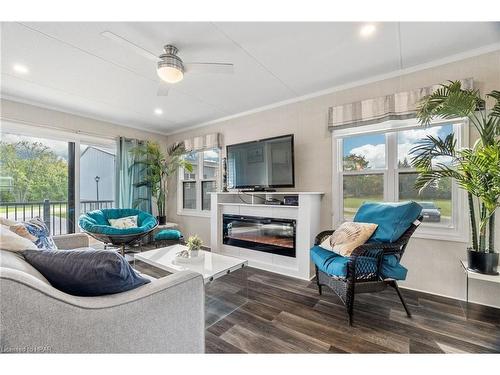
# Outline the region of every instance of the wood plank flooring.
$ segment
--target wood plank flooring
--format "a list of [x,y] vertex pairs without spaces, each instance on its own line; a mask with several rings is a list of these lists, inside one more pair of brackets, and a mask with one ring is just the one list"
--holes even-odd
[[[394,289],[388,289],[381,293],[357,295],[355,303],[354,326],[348,327],[345,309],[340,300],[325,287],[323,296],[318,295],[315,282],[308,282],[248,267],[248,303],[206,330],[206,353],[500,353],[500,309],[471,304],[467,320],[460,301],[408,290],[401,290],[414,317],[408,319]],[[166,272],[136,261],[136,267],[139,271],[161,278]]]

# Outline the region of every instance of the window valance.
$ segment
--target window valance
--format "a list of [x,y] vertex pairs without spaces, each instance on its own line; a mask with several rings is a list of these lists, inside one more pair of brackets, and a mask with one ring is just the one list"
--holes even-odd
[[187,152],[204,150],[208,149],[219,148],[221,147],[221,137],[220,133],[212,133],[201,136],[197,136],[190,138],[184,140],[184,144]]
[[[403,120],[415,117],[416,107],[419,100],[432,92],[440,86],[434,85],[409,91],[396,93],[380,97],[332,107],[329,108],[328,119],[329,130],[348,128],[383,122],[391,120]],[[461,79],[462,87],[466,89],[473,89],[473,78]]]

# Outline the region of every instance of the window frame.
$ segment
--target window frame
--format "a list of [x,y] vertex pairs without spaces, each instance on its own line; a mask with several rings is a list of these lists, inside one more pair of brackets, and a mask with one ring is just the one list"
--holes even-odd
[[[385,201],[399,201],[399,174],[416,172],[415,168],[406,168],[402,169],[397,167],[398,131],[415,129],[420,127],[415,119],[405,120],[391,121],[352,128],[334,129],[332,133],[332,221],[335,227],[344,222],[343,189],[343,175],[383,174],[384,182],[383,196]],[[359,171],[343,171],[343,139],[347,137],[377,134],[385,134],[385,169],[370,169]],[[449,226],[425,223],[419,227],[415,233],[415,237],[430,239],[463,242],[467,242],[469,234],[467,216],[463,214],[466,210],[466,193],[458,187],[456,181],[452,181],[451,187],[452,201],[452,218]],[[468,119],[451,119],[447,120],[432,121],[431,127],[447,124],[453,124],[453,131],[459,148],[468,146]]]
[[[203,192],[202,190],[204,182],[216,182],[216,192],[221,183],[220,179],[221,175],[220,171],[222,154],[221,156],[222,149],[218,147],[213,147],[215,148],[192,151],[197,154],[198,170],[195,176],[195,179],[185,180],[183,179],[184,175],[184,169],[180,166],[178,171],[177,204],[177,214],[184,216],[210,217],[211,213],[211,209],[205,210],[203,208]],[[203,174],[204,166],[204,151],[216,150],[218,153],[217,169],[214,178],[204,178]],[[186,182],[195,182],[196,196],[196,208],[192,209],[184,208],[184,193],[183,184]]]

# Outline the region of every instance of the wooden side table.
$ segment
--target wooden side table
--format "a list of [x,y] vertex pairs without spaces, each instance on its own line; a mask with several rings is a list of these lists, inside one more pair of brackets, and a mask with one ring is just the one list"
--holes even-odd
[[464,260],[460,260],[460,263],[464,271],[466,278],[465,309],[466,319],[468,316],[469,290],[469,279],[478,280],[486,282],[499,283],[500,285],[500,275],[487,275],[479,273],[468,268],[468,263]]

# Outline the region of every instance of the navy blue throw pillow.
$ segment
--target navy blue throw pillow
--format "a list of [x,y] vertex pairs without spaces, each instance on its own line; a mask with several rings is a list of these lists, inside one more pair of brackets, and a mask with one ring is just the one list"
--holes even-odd
[[116,252],[107,250],[97,250],[89,248],[88,249],[66,250],[25,250],[23,254],[27,262],[35,268],[50,282],[52,286],[68,294],[79,296],[98,296],[123,292],[130,290],[150,282],[151,281],[138,275],[124,258]]

